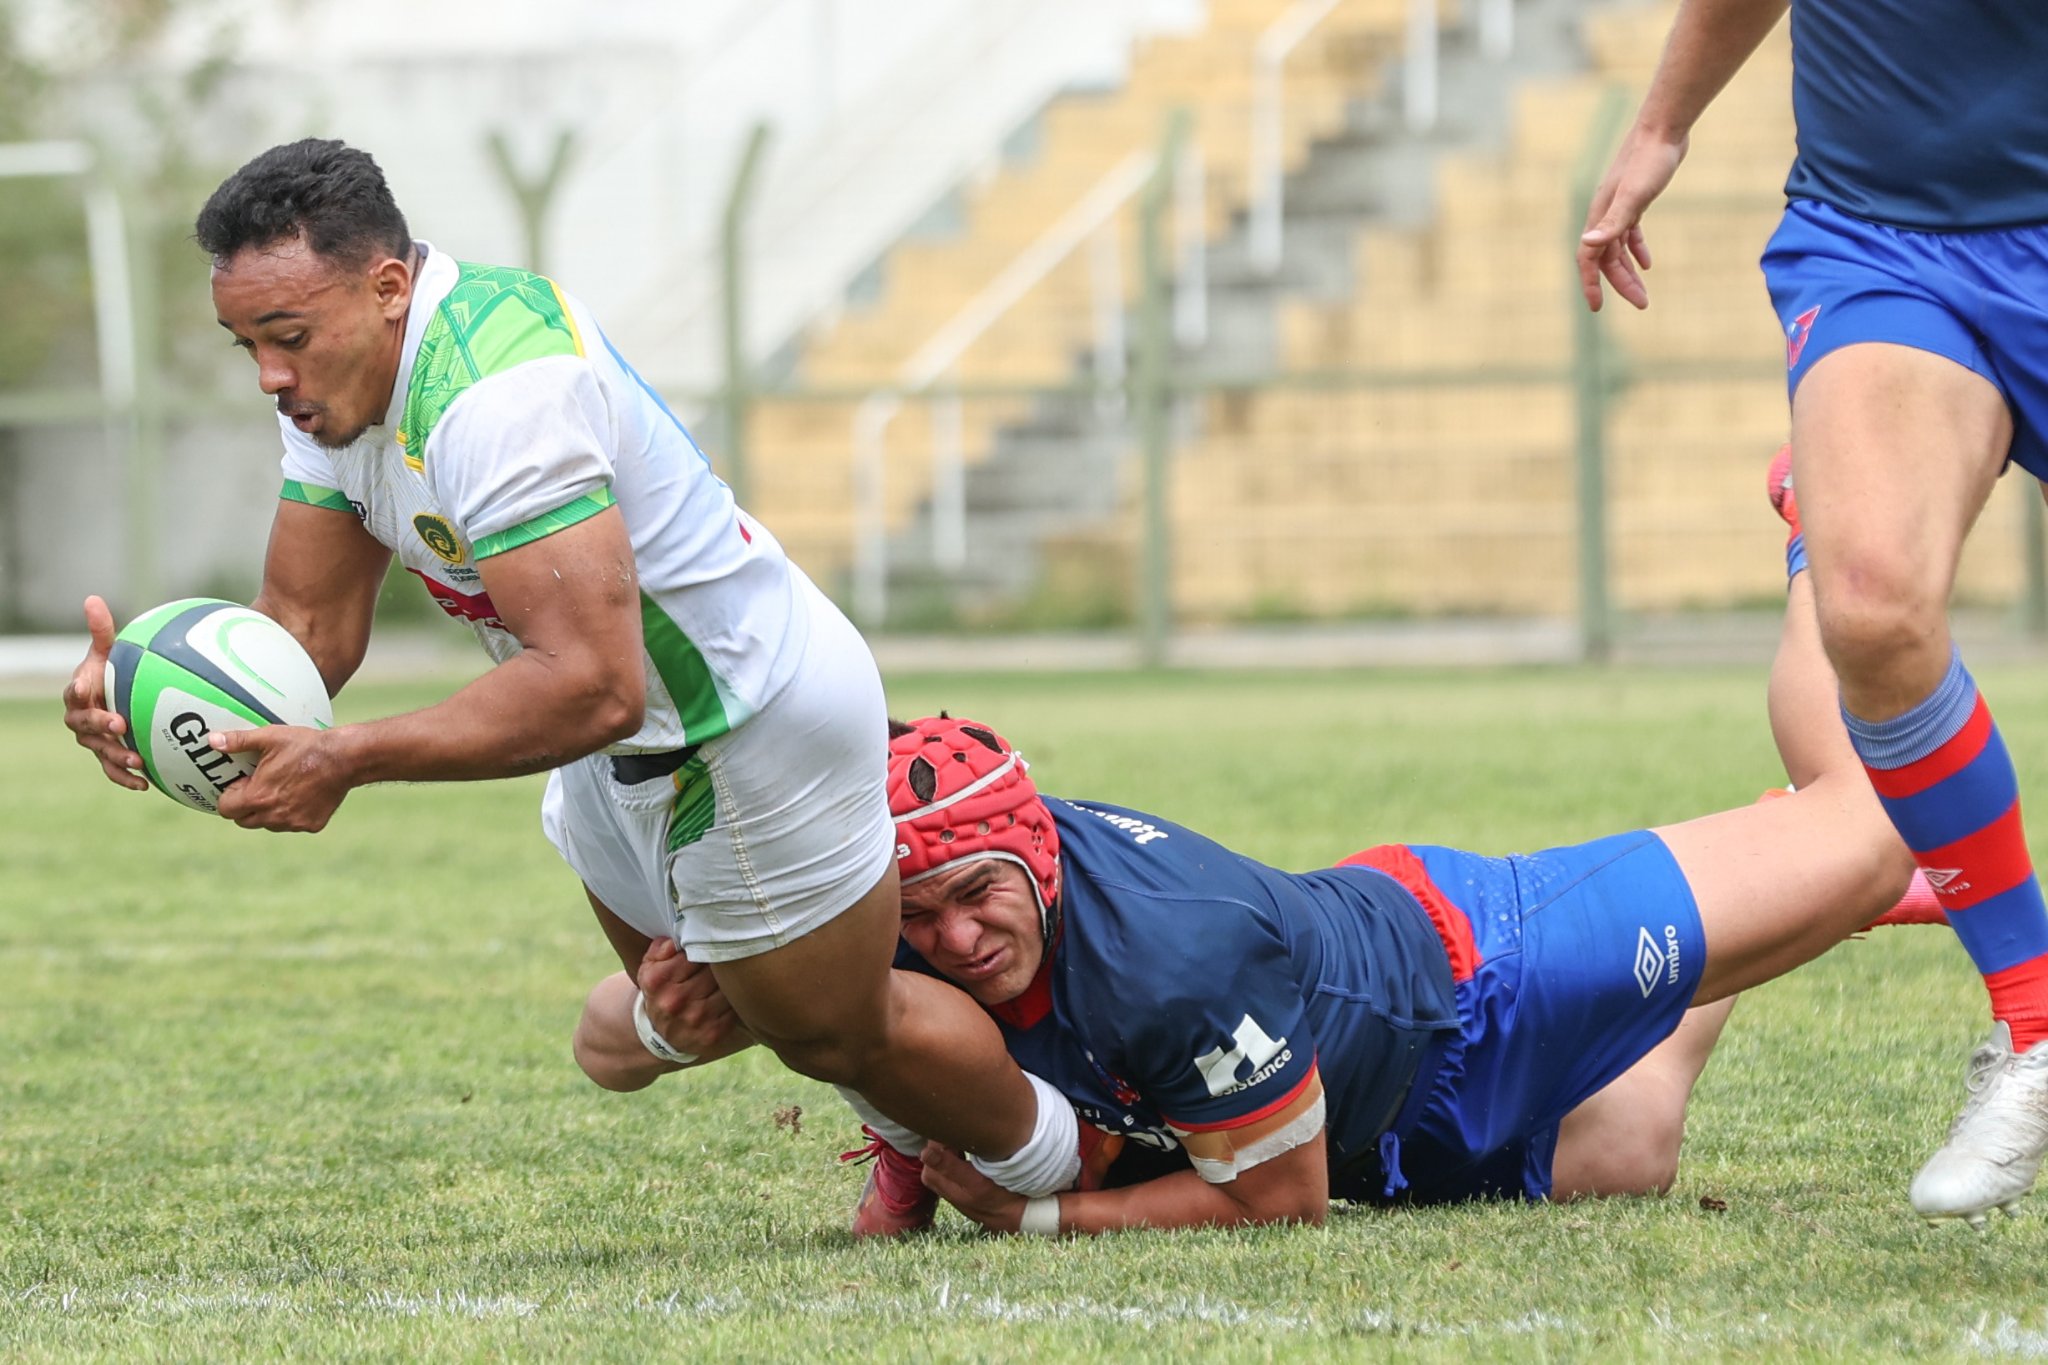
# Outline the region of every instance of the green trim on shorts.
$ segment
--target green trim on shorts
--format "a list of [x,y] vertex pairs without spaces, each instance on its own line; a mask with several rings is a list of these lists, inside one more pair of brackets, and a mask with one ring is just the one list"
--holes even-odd
[[480,560],[526,545],[577,524],[613,505],[615,500],[609,488],[604,487],[504,531],[482,537],[474,543],[474,556]]
[[714,822],[716,815],[715,789],[704,758],[699,754],[687,760],[675,775],[677,795],[671,807],[666,846],[670,854],[701,840]]
[[353,514],[355,509],[349,500],[341,491],[292,479],[284,479],[279,496],[281,500]]

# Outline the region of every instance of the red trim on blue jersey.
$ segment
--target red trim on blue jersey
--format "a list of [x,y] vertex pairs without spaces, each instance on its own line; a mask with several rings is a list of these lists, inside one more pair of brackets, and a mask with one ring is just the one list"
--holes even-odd
[[1313,1059],[1309,1070],[1291,1090],[1281,1097],[1251,1113],[1216,1122],[1202,1123],[1184,1122],[1162,1114],[1164,1121],[1179,1132],[1191,1134],[1224,1131],[1248,1126],[1278,1113],[1301,1096],[1311,1082],[1319,1077],[1319,1069]]
[[1052,1009],[1051,971],[1064,930],[1064,923],[1062,919],[1033,979],[1019,995],[1008,1001],[985,1007],[990,1014],[1014,1028],[1027,1029],[1035,1026],[1047,1017]]
[[1418,901],[1445,947],[1455,982],[1469,981],[1483,960],[1477,947],[1469,916],[1437,886],[1418,857],[1405,845],[1379,845],[1344,858],[1337,866],[1363,866],[1378,870],[1393,878]]
[[1003,1022],[1017,1029],[1027,1029],[1035,1026],[1049,1014],[1052,1008],[1051,980],[1050,976],[1051,960],[1049,955],[1037,974],[1022,992],[1011,1000],[988,1006],[988,1011]]
[[1917,795],[1962,770],[1982,753],[1992,732],[1993,720],[1981,692],[1966,723],[1958,733],[1932,752],[1913,762],[1894,769],[1865,768],[1873,787],[1881,797],[1892,799]]

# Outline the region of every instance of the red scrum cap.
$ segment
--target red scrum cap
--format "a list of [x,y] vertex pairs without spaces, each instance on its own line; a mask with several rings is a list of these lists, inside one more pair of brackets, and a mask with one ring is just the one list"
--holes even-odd
[[942,715],[911,722],[908,732],[891,739],[888,769],[888,799],[896,828],[898,865],[903,885],[914,884],[955,861],[998,857],[1019,864],[1029,875],[1038,899],[1043,927],[1049,934],[1058,891],[1059,834],[1021,756],[990,727]]

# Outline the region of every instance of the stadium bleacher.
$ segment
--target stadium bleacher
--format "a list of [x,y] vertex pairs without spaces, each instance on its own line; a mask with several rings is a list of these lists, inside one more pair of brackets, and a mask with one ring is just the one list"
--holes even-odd
[[[1240,387],[1199,399],[1172,464],[1172,603],[1178,620],[1382,615],[1571,613],[1577,595],[1577,414],[1571,372],[1577,303],[1569,251],[1578,218],[1573,183],[1605,101],[1638,94],[1653,71],[1674,7],[1661,3],[1585,10],[1581,32],[1586,70],[1524,80],[1513,95],[1510,133],[1499,148],[1445,146],[1434,159],[1432,216],[1420,226],[1364,225],[1355,238],[1348,298],[1288,300],[1277,321],[1279,370],[1381,377],[1370,385]],[[1620,377],[1606,411],[1608,556],[1616,605],[1644,611],[1765,602],[1783,585],[1759,488],[1763,463],[1786,429],[1780,345],[1755,261],[1776,220],[1792,148],[1788,37],[1782,24],[1700,125],[1680,179],[1647,225],[1656,259],[1651,310],[1612,308],[1599,322]],[[880,296],[804,339],[795,370],[802,383],[853,393],[895,384],[907,359],[1123,158],[1156,145],[1169,109],[1189,108],[1206,169],[1204,219],[1213,240],[1245,209],[1252,46],[1286,0],[1216,0],[1201,31],[1145,43],[1121,89],[1066,94],[1043,111],[1033,151],[965,191],[958,232],[904,241],[882,262]],[[858,397],[762,400],[752,412],[753,504],[822,582],[843,582],[856,540],[851,434]],[[1406,7],[1391,0],[1340,3],[1288,62],[1284,162],[1295,169],[1378,87],[1400,45]],[[958,359],[953,381],[1064,387],[1085,378],[1092,323],[1091,260],[1075,251]],[[884,517],[901,536],[931,495],[932,412],[912,401],[889,427]],[[1137,553],[1136,483],[1127,475],[1124,513],[1061,532],[1095,566]],[[1029,419],[1027,398],[968,402],[960,438],[969,465],[988,456],[1003,428]],[[2019,582],[2011,556],[1980,549],[1965,562],[1962,597],[2006,598]],[[1114,221],[1126,299],[1137,289],[1133,213]],[[2013,498],[2001,496],[1986,520],[2012,525]],[[1997,526],[1974,544],[2009,547],[2013,535]]]

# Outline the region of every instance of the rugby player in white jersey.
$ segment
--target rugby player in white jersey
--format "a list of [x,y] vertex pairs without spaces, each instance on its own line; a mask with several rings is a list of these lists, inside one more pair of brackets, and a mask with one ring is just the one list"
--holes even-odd
[[[215,748],[258,755],[256,772],[223,794],[219,813],[247,828],[318,832],[353,788],[375,782],[478,780],[550,771],[542,817],[629,974],[639,972],[650,941],[668,940],[709,969],[739,1022],[798,1072],[839,1085],[860,1107],[979,1155],[991,1179],[1027,1195],[1061,1188],[1079,1168],[1071,1106],[1009,1061],[993,1023],[951,986],[891,969],[900,912],[892,826],[884,796],[886,713],[877,670],[857,632],[734,500],[673,414],[621,357],[586,310],[548,279],[516,269],[461,263],[413,238],[374,160],[338,142],[311,139],[268,150],[221,184],[196,220],[220,324],[256,364],[259,387],[277,403],[284,482],[255,606],[293,632],[337,693],[363,660],[378,591],[393,553],[449,614],[468,622],[497,666],[442,702],[415,712],[322,731],[287,726],[212,736]],[[101,684],[114,627],[104,602],[86,602],[92,646],[65,692],[66,722],[117,785],[145,789]],[[578,1045],[633,1055],[620,1086],[642,1085],[695,1059],[664,1040],[664,1013],[631,988],[612,991],[586,1012]]]

